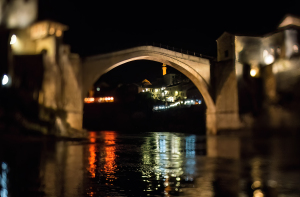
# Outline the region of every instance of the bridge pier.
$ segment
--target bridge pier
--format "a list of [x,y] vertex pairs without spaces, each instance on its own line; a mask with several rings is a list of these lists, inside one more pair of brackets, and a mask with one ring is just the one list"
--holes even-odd
[[226,112],[219,111],[215,112],[207,111],[206,114],[206,131],[207,135],[217,135],[220,131],[225,130],[236,130],[240,129],[242,125],[241,124],[238,111]]

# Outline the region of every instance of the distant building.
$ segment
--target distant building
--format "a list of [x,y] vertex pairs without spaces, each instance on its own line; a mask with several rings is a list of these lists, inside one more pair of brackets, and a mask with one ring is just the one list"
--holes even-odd
[[195,88],[198,92],[198,94],[193,94],[193,97],[197,97],[197,99],[202,99],[202,97],[199,91],[195,86],[189,79],[178,74],[172,73],[165,74],[165,68],[164,70],[165,65],[163,65],[163,74],[162,78],[159,78],[154,81],[152,85],[149,81],[145,79],[142,83],[142,92],[149,92],[153,95],[152,96],[154,99],[168,102],[173,102],[183,100],[188,98],[187,93],[188,89],[193,88]]
[[217,39],[217,60],[219,63],[230,63],[232,60],[235,67],[238,82],[239,106],[240,112],[257,112],[262,107],[263,102],[276,103],[280,100],[284,100],[284,95],[289,95],[294,99],[299,97],[298,88],[300,84],[299,81],[300,57],[299,45],[300,37],[300,18],[295,16],[287,15],[279,25],[277,30],[268,34],[261,36],[251,36],[237,35],[225,32]]

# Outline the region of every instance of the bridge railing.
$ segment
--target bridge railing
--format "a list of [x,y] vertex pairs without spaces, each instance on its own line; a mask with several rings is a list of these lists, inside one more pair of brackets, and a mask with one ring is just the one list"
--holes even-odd
[[186,50],[181,48],[177,48],[169,45],[165,45],[160,43],[152,42],[142,42],[138,43],[139,46],[143,46],[148,45],[162,48],[178,52],[189,55],[191,55],[204,58],[211,59],[215,59],[214,57],[210,56],[204,55],[200,53],[195,52],[190,50]]

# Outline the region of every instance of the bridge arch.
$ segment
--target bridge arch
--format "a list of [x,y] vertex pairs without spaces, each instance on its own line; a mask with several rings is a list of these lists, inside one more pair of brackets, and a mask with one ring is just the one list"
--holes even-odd
[[140,60],[150,60],[166,64],[176,69],[182,73],[190,79],[198,89],[202,95],[207,107],[206,123],[207,133],[216,134],[217,130],[216,125],[216,119],[215,115],[216,111],[216,106],[210,93],[210,63],[208,59],[203,58],[189,55],[157,47],[151,46],[142,46],[119,51],[90,57],[86,58],[83,62],[82,72],[82,101],[89,89],[101,76],[116,67],[131,61]]
[[[202,95],[204,99],[207,106],[207,111],[211,112],[215,112],[215,105],[209,91],[209,75],[210,77],[209,68],[209,61],[203,58],[191,56],[160,48],[151,46],[144,46],[140,47],[137,47],[125,50],[102,55],[95,56],[87,58],[83,63],[83,98],[89,89],[102,75],[119,66],[126,63],[137,60],[149,60],[164,63],[176,69],[188,77],[195,85],[198,89]],[[194,64],[197,64],[197,67],[195,68]],[[199,73],[200,70],[204,73]]]

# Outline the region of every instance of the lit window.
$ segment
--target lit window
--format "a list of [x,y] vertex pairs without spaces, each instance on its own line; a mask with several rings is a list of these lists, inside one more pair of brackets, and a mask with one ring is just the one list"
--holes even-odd
[[61,30],[57,30],[56,32],[56,36],[59,37],[62,35],[62,31]]
[[52,35],[55,33],[55,30],[52,26],[49,30],[49,34]]

